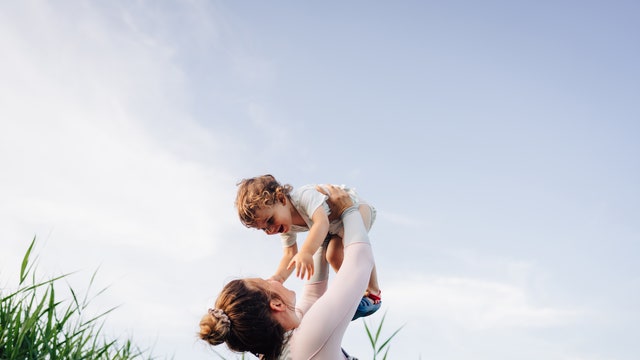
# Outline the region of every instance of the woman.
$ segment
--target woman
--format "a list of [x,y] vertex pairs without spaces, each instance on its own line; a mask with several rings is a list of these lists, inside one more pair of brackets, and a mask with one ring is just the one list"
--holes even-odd
[[300,303],[296,306],[295,293],[287,289],[279,281],[254,278],[233,280],[226,285],[216,300],[215,306],[200,321],[200,337],[214,346],[225,342],[232,351],[250,352],[267,360],[286,359],[301,360],[305,359],[342,360],[346,358],[341,349],[341,341],[366,288],[374,263],[372,252],[362,216],[347,193],[342,189],[329,185],[326,189],[317,189],[329,197],[327,201],[331,208],[332,216],[341,216],[344,226],[344,263],[328,287],[328,267],[321,247],[315,254],[313,259],[317,265],[313,276],[305,285]]

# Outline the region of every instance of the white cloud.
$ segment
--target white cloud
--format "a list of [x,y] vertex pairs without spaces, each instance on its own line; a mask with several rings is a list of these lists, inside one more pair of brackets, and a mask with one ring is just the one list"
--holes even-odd
[[[48,38],[28,37],[14,31],[7,31],[2,45],[15,61],[18,67],[2,66],[3,85],[0,89],[0,98],[9,99],[1,111],[0,135],[1,159],[3,167],[3,214],[58,227],[62,224],[71,224],[75,231],[125,242],[132,246],[152,246],[155,250],[185,256],[190,245],[209,243],[214,231],[208,217],[213,216],[215,201],[227,193],[215,190],[231,179],[220,169],[214,173],[204,164],[182,158],[170,142],[165,142],[162,128],[171,122],[171,135],[180,142],[202,146],[201,151],[216,150],[215,138],[201,136],[203,130],[193,123],[180,101],[165,101],[185,92],[180,70],[172,64],[165,45],[144,46],[151,41],[141,35],[139,43],[120,32],[108,32],[103,18],[85,19],[84,34],[74,34],[73,29],[54,26],[61,16],[44,8],[41,29]],[[4,27],[21,30],[18,18]],[[170,244],[180,238],[180,246]]]
[[404,282],[390,284],[385,291],[387,303],[393,304],[394,309],[420,309],[413,312],[413,318],[417,316],[426,322],[448,322],[468,331],[478,331],[490,329],[551,327],[565,325],[573,321],[580,312],[549,306],[534,305],[527,296],[526,289],[515,285],[480,279],[445,276],[416,276],[411,277]]
[[403,226],[404,227],[417,228],[432,227],[431,221],[424,220],[420,220],[408,215],[386,211],[379,211],[379,216],[389,222],[395,225]]
[[[210,269],[202,259],[215,259],[222,268],[233,267],[233,260],[215,254],[238,225],[233,209],[235,179],[223,168],[213,166],[209,158],[221,157],[221,142],[194,122],[186,106],[189,90],[181,70],[172,60],[171,45],[139,30],[131,31],[116,11],[111,18],[100,15],[92,9],[84,7],[72,22],[64,12],[39,2],[36,12],[16,11],[21,17],[3,17],[0,23],[0,43],[7,55],[0,58],[0,166],[0,237],[2,244],[0,255],[1,283],[14,283],[27,242],[38,235],[39,274],[44,277],[81,270],[71,281],[76,291],[82,292],[92,271],[100,266],[94,289],[109,286],[108,291],[96,299],[96,311],[123,304],[108,317],[108,331],[130,332],[144,343],[163,340],[159,353],[186,352],[193,344],[199,309],[210,295],[211,283],[203,284],[203,275]],[[206,278],[217,286],[228,273],[215,273]],[[79,26],[62,26],[67,21]]]

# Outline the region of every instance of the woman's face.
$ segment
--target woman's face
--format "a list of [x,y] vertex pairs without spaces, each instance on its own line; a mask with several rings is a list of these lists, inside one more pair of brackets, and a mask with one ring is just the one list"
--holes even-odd
[[293,329],[299,326],[300,320],[295,310],[296,298],[295,292],[284,287],[283,284],[275,280],[267,280],[259,278],[254,278],[252,279],[246,279],[249,281],[255,286],[259,287],[274,295],[272,300],[271,307],[274,311],[272,312],[275,319],[287,330]]
[[269,279],[270,280],[266,280],[270,288],[271,292],[275,293],[289,306],[295,309],[296,300],[296,296],[295,292],[286,288],[283,284],[278,281]]

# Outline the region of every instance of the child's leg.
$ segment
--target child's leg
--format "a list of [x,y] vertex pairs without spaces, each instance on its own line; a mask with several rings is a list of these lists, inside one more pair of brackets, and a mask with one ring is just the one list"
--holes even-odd
[[377,278],[377,274],[375,264],[374,264],[369,281],[369,283],[367,289],[367,296],[368,296],[374,300],[374,304],[380,302],[380,298],[381,292],[378,282]]
[[333,235],[330,241],[328,242],[326,256],[327,260],[336,273],[340,268],[344,258],[344,248],[343,241],[341,237],[337,235]]

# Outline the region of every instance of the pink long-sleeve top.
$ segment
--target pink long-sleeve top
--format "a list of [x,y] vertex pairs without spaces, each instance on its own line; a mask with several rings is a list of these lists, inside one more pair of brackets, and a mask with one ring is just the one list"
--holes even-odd
[[350,211],[343,216],[344,230],[344,261],[339,271],[328,287],[328,268],[322,248],[314,255],[316,267],[314,277],[305,284],[301,298],[297,305],[296,309],[301,319],[299,327],[293,330],[287,345],[288,358],[295,360],[317,359],[322,360],[344,360],[345,358],[341,350],[342,339],[367,286],[374,262],[368,236],[359,211]]

